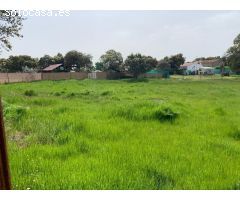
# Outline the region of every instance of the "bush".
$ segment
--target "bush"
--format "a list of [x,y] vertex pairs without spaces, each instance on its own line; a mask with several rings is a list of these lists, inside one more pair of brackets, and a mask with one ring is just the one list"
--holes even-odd
[[106,96],[111,94],[111,91],[105,91],[101,93],[102,96]]
[[25,96],[30,96],[28,97],[32,96],[36,96],[37,94],[36,95],[35,91],[31,90],[26,90],[24,93]]
[[61,96],[61,93],[57,92],[56,93],[55,91],[54,96]]
[[168,121],[172,121],[176,119],[179,115],[179,113],[175,111],[174,110],[174,109],[169,106],[164,105],[160,106],[158,104],[146,103],[143,103],[139,104],[135,104],[128,107],[127,108],[125,107],[118,109],[114,114],[120,117],[122,117],[133,120],[151,120]]
[[4,101],[3,108],[3,113],[4,117],[8,120],[18,121],[19,120],[27,113],[27,109],[24,107],[11,104],[9,104],[5,102]]
[[240,141],[240,129],[237,129],[235,130],[231,133],[230,134],[231,137],[238,141]]
[[156,111],[155,110],[154,117],[157,119],[163,121],[172,121],[178,117],[179,113],[174,111],[169,107],[164,108],[160,109]]

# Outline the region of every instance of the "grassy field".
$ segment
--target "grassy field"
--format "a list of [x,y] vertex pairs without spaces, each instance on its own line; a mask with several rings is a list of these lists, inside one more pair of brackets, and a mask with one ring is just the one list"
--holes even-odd
[[14,189],[240,189],[240,78],[235,79],[203,80],[176,79],[162,80],[148,80],[137,82],[129,80],[92,80],[48,81],[0,85],[0,89],[4,102],[6,124],[12,179]]

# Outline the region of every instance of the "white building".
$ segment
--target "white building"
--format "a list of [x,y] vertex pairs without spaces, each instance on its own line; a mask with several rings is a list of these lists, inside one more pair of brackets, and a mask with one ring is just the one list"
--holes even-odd
[[199,69],[204,66],[200,63],[198,62],[188,62],[184,63],[184,64],[180,66],[180,70],[181,69],[185,71],[185,74],[197,74],[199,73]]

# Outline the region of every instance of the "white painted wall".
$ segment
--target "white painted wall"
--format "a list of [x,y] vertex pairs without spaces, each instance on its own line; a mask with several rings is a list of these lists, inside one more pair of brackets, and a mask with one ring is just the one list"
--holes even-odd
[[187,66],[187,71],[189,71],[193,72],[198,71],[202,66],[203,68],[202,64],[195,63],[189,66]]

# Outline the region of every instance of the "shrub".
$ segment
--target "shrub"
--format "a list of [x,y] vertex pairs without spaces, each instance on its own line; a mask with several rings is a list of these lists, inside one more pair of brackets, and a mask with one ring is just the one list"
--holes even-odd
[[77,96],[76,95],[76,94],[72,92],[72,93],[69,94],[65,97],[69,98]]
[[57,92],[56,93],[55,91],[54,96],[61,96],[61,93]]
[[154,117],[159,120],[164,121],[172,121],[178,117],[179,113],[172,110],[173,109],[169,107],[165,107],[165,108],[160,109],[154,112]]
[[26,90],[24,93],[25,96],[30,96],[28,97],[32,96],[36,96],[37,95],[35,91],[31,90]]
[[5,102],[4,103],[4,107],[3,105],[4,110],[3,113],[4,117],[8,120],[12,120],[17,121],[21,119],[27,112],[27,109],[24,107],[11,104],[9,104]]
[[102,96],[106,96],[111,94],[111,91],[105,91],[101,93]]
[[115,113],[115,115],[129,119],[134,120],[153,120],[155,119],[161,121],[172,121],[176,119],[179,115],[179,113],[175,111],[174,110],[174,109],[169,106],[160,106],[156,104],[148,103],[143,103],[139,104],[135,104],[128,107],[127,108],[125,107],[118,109]]
[[240,129],[237,129],[233,131],[230,135],[231,137],[238,141],[240,141]]

